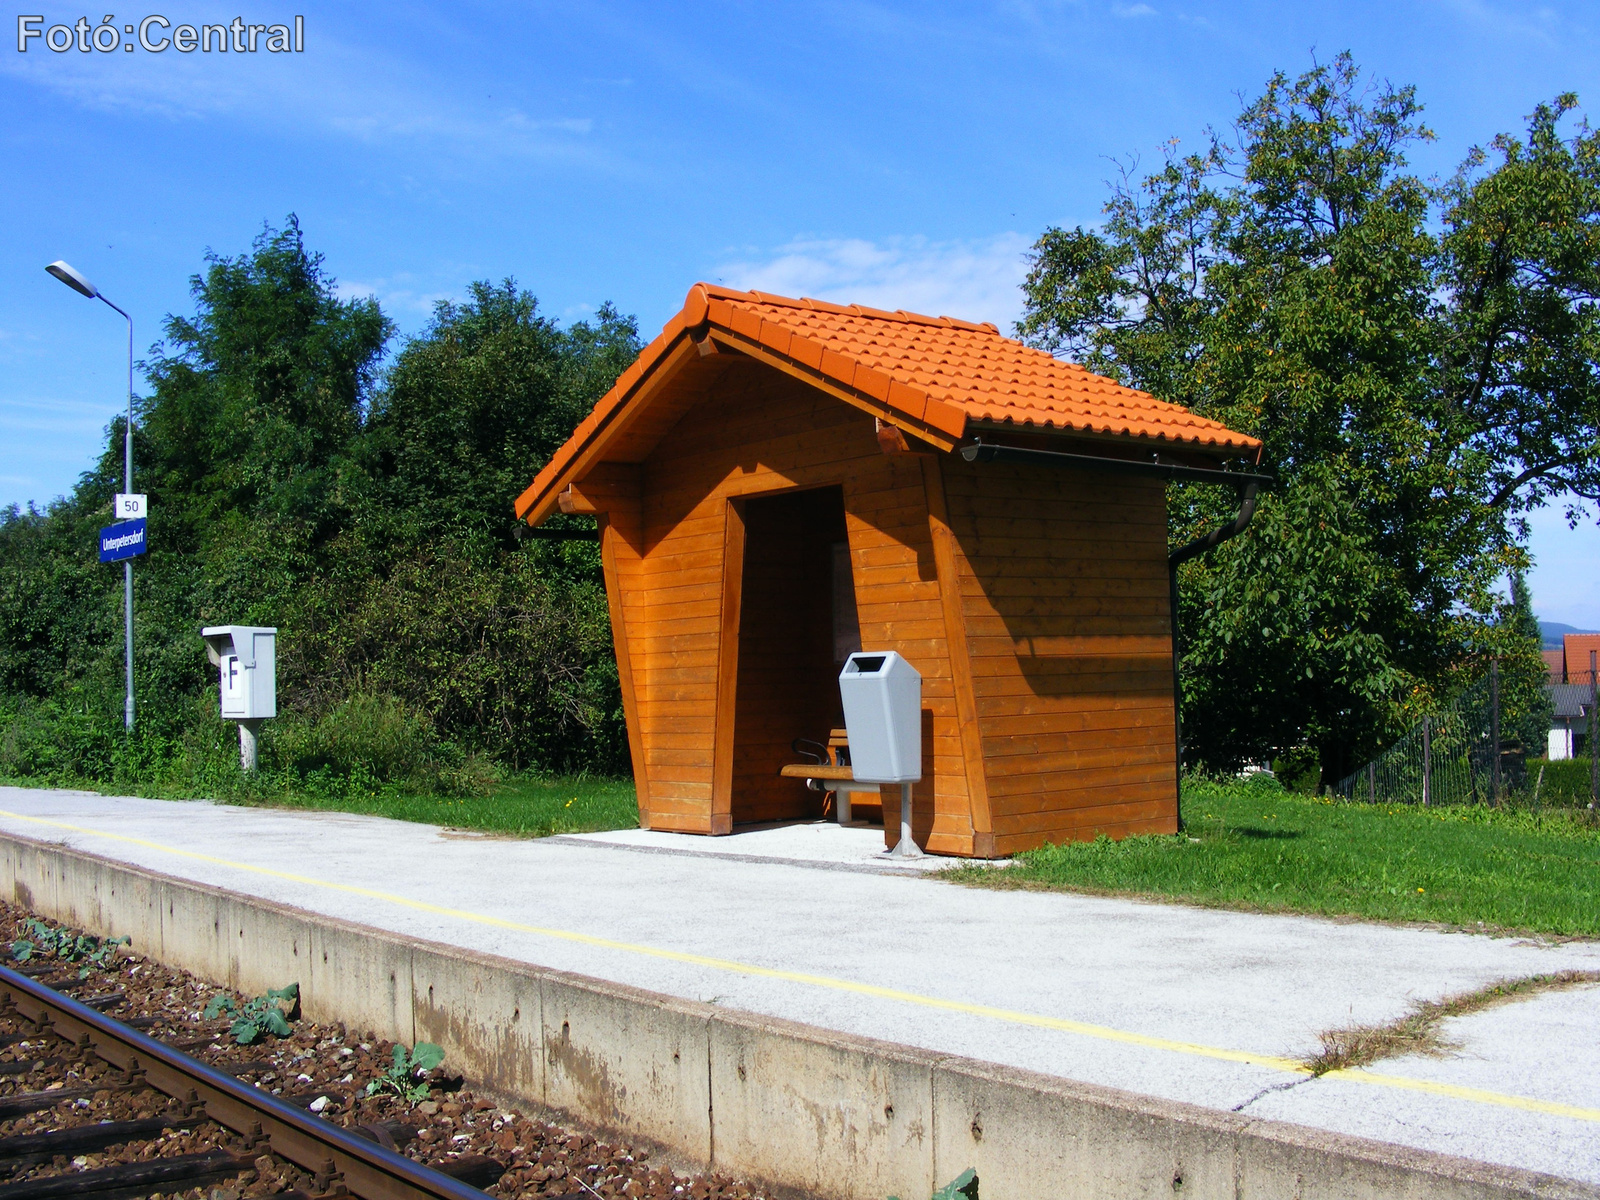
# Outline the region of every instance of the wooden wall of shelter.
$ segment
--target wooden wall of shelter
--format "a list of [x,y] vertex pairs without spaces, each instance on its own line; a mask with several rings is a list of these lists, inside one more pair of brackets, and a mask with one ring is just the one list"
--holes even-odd
[[[745,499],[807,489],[841,488],[862,646],[897,650],[922,672],[927,726],[914,836],[927,850],[991,857],[1053,840],[1176,830],[1175,764],[1163,485],[1158,481],[1000,464],[972,465],[953,455],[884,454],[872,417],[761,363],[727,354],[686,364],[672,384],[683,411],[642,464],[603,467],[583,486],[578,510],[604,512],[603,554],[642,821],[652,828],[724,834],[737,822],[802,815],[807,798],[803,782],[778,778],[795,736],[814,736],[829,723],[770,702],[786,685],[776,653],[750,664],[751,642],[740,635],[748,588]],[[767,555],[762,579],[785,595],[785,562]],[[885,826],[891,845],[899,833],[893,818]]]

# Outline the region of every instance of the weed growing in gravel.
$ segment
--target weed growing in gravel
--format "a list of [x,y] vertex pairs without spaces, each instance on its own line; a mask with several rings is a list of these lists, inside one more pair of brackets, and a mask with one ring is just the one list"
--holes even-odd
[[433,1043],[419,1042],[409,1052],[403,1044],[394,1044],[392,1063],[381,1075],[366,1085],[366,1094],[371,1096],[383,1093],[391,1093],[413,1103],[427,1099],[430,1089],[426,1074],[442,1063],[444,1056],[443,1048]]
[[1479,989],[1434,1001],[1414,1001],[1411,1012],[1394,1022],[1371,1026],[1352,1026],[1322,1033],[1320,1052],[1306,1062],[1315,1077],[1336,1070],[1362,1067],[1384,1058],[1415,1054],[1438,1055],[1455,1047],[1440,1036],[1444,1020],[1474,1013],[1492,1006],[1547,991],[1567,989],[1600,982],[1600,971],[1565,970],[1557,973],[1501,980]]
[[213,1020],[225,1015],[235,1015],[229,1031],[239,1045],[255,1044],[266,1033],[285,1038],[292,1033],[291,1021],[297,1017],[299,1005],[298,983],[292,983],[281,989],[269,989],[266,994],[249,1000],[241,1007],[229,996],[223,993],[213,996],[204,1009],[204,1019]]
[[[970,1168],[955,1179],[932,1194],[931,1200],[979,1200],[979,1180],[975,1170]],[[888,1200],[899,1200],[895,1196]]]
[[11,948],[13,958],[24,962],[38,955],[53,957],[67,962],[82,964],[78,978],[87,978],[94,970],[106,967],[119,946],[132,944],[129,937],[101,939],[63,927],[53,927],[36,918],[29,918],[22,924],[30,937],[13,941]]

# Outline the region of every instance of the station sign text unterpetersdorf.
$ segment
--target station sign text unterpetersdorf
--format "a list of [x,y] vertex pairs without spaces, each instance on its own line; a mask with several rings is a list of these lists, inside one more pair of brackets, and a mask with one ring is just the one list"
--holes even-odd
[[114,562],[144,554],[147,549],[147,519],[138,519],[120,522],[101,529],[99,536],[99,556],[101,562]]

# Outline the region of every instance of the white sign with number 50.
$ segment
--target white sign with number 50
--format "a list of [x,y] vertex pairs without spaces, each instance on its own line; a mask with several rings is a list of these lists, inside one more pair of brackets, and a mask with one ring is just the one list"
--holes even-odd
[[148,516],[148,505],[147,494],[127,493],[119,493],[115,495],[114,510],[117,519],[136,519]]

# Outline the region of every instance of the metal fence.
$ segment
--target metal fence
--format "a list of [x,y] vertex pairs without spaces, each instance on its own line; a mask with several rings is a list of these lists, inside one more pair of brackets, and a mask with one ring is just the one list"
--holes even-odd
[[[1425,716],[1411,731],[1373,761],[1332,785],[1331,792],[1346,799],[1388,803],[1450,804],[1496,802],[1525,783],[1525,748],[1514,743],[1508,747],[1502,737],[1498,661],[1483,680],[1465,690],[1440,712]],[[1600,806],[1600,687],[1600,670],[1569,671],[1569,685],[1578,685],[1586,694],[1581,716],[1590,748],[1590,809]]]
[[1486,802],[1521,783],[1522,755],[1502,755],[1499,751],[1498,680],[1491,675],[1464,691],[1441,712],[1424,717],[1408,734],[1370,763],[1336,783],[1331,791],[1345,799],[1375,802],[1437,804]]

